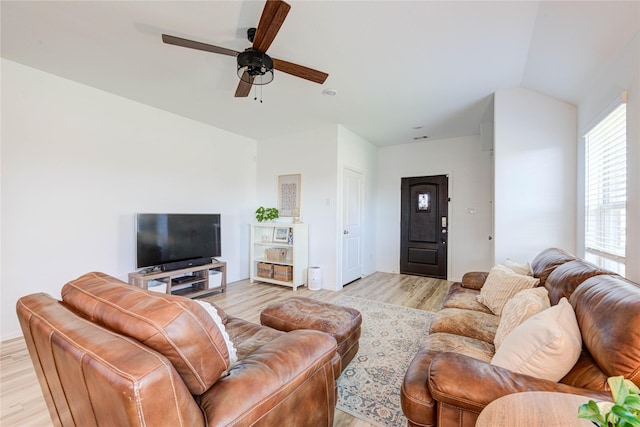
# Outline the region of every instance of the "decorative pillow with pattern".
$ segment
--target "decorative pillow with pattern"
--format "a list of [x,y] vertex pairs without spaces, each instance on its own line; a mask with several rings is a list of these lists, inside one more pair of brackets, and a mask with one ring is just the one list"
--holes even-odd
[[496,315],[501,315],[504,306],[506,302],[522,290],[533,288],[539,285],[539,279],[515,273],[510,269],[502,265],[497,265],[490,270],[488,276],[477,297],[478,301],[486,306]]
[[526,320],[532,316],[550,307],[550,303],[547,290],[543,287],[530,288],[519,292],[505,304],[502,311],[502,315],[494,339],[494,345],[497,350],[500,346],[507,335]]

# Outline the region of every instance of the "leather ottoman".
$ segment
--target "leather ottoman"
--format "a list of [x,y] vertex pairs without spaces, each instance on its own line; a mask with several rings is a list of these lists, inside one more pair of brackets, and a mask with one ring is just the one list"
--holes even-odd
[[310,329],[324,332],[336,338],[338,353],[341,358],[341,370],[342,372],[356,354],[359,347],[359,341],[362,319],[360,312],[355,309],[322,302],[313,299],[302,297],[292,297],[283,301],[270,305],[263,310],[260,317],[261,324],[285,332],[301,329]]

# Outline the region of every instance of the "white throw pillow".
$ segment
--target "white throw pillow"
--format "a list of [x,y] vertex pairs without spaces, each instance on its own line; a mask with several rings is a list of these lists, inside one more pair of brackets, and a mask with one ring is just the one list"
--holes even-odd
[[477,300],[489,308],[495,315],[501,315],[505,303],[519,292],[523,290],[536,287],[539,283],[539,279],[528,276],[517,274],[510,269],[502,265],[497,265],[491,269],[487,278],[478,295]]
[[508,258],[502,264],[516,273],[529,276],[533,276],[533,271],[529,262],[522,264]]
[[497,350],[508,334],[530,317],[550,307],[550,303],[547,289],[543,287],[530,288],[519,292],[504,305],[499,324],[494,339],[494,345]]
[[492,359],[491,363],[518,373],[524,374],[556,382],[563,378],[573,367],[580,356],[582,345],[581,334],[573,308],[566,298],[562,298],[558,304],[529,318],[510,333],[504,340]]
[[230,339],[225,327],[215,307],[209,303],[204,301],[194,300],[198,303],[204,308],[214,321],[218,327],[221,333],[225,340],[229,355],[229,367],[227,371],[231,369],[238,361],[237,354],[235,347],[233,343]]

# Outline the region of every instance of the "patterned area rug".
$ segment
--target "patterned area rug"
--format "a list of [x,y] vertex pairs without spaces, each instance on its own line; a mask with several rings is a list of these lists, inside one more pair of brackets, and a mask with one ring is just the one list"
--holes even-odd
[[407,421],[401,409],[400,391],[405,372],[428,331],[434,313],[352,297],[344,296],[337,300],[336,304],[351,307],[360,311],[363,318],[358,353],[344,371],[338,381],[338,401],[337,408],[374,425],[384,427],[388,426],[401,427],[406,426]]

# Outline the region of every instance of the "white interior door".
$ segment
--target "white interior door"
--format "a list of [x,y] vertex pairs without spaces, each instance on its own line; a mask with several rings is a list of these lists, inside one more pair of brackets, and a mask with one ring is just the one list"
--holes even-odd
[[343,232],[342,236],[343,240],[342,269],[342,286],[362,277],[362,252],[361,248],[362,242],[362,174],[353,170],[344,168],[343,173]]

